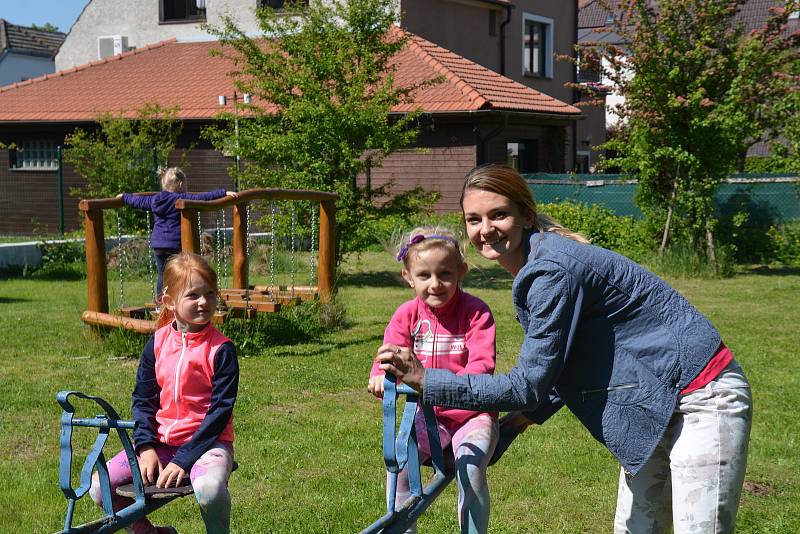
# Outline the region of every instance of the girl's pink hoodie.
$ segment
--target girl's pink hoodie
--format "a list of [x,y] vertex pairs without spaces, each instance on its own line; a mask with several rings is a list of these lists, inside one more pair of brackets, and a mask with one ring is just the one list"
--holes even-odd
[[[431,308],[418,298],[404,303],[396,310],[385,331],[384,342],[406,347],[413,347],[416,356],[426,368],[436,368],[449,370],[457,374],[493,374],[495,367],[495,324],[490,309],[482,300],[459,290],[447,304],[440,308]],[[452,408],[434,407],[437,419],[451,433],[480,412]],[[371,376],[383,374],[376,361],[372,367]],[[495,418],[497,413],[490,413]]]

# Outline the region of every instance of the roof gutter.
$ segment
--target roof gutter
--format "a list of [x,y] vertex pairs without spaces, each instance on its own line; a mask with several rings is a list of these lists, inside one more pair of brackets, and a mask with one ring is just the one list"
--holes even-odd
[[[474,117],[478,116],[503,114],[510,117],[527,118],[535,117],[538,118],[568,120],[584,120],[586,117],[582,114],[572,113],[566,114],[518,111],[498,109],[486,109],[482,110],[470,110],[460,111],[432,112],[422,111],[423,115],[433,116],[441,118],[453,118]],[[390,112],[389,117],[401,117],[408,114],[404,112]]]

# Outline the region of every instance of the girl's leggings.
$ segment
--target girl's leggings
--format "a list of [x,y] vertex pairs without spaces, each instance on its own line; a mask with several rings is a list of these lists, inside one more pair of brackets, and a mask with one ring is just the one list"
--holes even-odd
[[661,534],[672,530],[676,534],[730,534],[734,532],[739,501],[747,464],[748,444],[753,411],[750,387],[742,369],[734,359],[717,378],[701,389],[680,396],[672,420],[650,459],[634,477],[622,471],[620,475],[614,533],[619,534],[633,534],[642,532]]
[[[227,486],[228,480],[233,467],[233,450],[230,442],[216,442],[213,447],[201,456],[192,467],[189,474],[208,534],[228,534],[230,530],[230,517],[231,501]],[[112,494],[112,502],[114,510],[119,510],[131,504],[131,499],[116,495],[117,487],[130,483],[132,479],[130,468],[125,451],[121,451],[107,463]],[[157,532],[156,527],[145,517],[132,524],[128,531],[137,534],[151,534]],[[157,444],[156,451],[163,466],[167,465],[173,457],[178,447]],[[102,502],[97,475],[95,473],[90,491],[91,498],[101,507]]]
[[[479,413],[451,434],[443,425],[439,424],[439,434],[443,449],[451,443],[454,455],[458,493],[458,515],[461,532],[471,534],[486,533],[488,528],[490,504],[486,470],[498,440],[499,429],[497,419],[486,413]],[[421,463],[430,459],[430,449],[423,414],[418,412],[415,423]],[[395,504],[399,508],[409,496],[408,474],[404,468],[398,475]],[[412,534],[416,532],[416,523],[405,532]]]

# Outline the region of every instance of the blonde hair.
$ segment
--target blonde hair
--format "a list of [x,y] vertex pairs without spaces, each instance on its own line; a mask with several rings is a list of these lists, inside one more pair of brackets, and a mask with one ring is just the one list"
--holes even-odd
[[461,263],[466,264],[462,243],[461,239],[457,236],[455,232],[449,228],[442,226],[420,226],[404,234],[396,247],[397,253],[396,257],[403,265],[406,270],[409,266],[409,259],[412,254],[416,255],[421,252],[435,248],[440,248],[456,255]]
[[161,172],[161,184],[162,190],[173,192],[179,192],[181,188],[186,182],[186,176],[183,170],[178,167],[170,167]]
[[529,186],[516,170],[504,164],[491,163],[478,166],[473,169],[466,175],[460,199],[460,203],[463,212],[463,202],[466,192],[472,190],[482,190],[498,194],[505,197],[514,202],[524,217],[529,217],[533,222],[533,229],[537,231],[552,232],[582,243],[589,243],[588,239],[580,233],[569,230],[550,217],[538,212]]
[[[169,295],[175,300],[181,297],[187,287],[191,282],[193,276],[197,276],[218,292],[217,274],[200,255],[189,252],[181,252],[170,257],[165,266],[163,274],[163,295]],[[174,320],[174,312],[163,305],[157,321],[157,329],[169,324]]]

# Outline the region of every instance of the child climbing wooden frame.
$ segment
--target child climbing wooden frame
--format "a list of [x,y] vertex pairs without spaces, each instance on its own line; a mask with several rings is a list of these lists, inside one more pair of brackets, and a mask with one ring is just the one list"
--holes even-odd
[[[319,216],[319,244],[317,266],[318,285],[316,289],[322,302],[328,302],[332,298],[334,290],[335,256],[335,193],[301,190],[273,189],[250,189],[238,193],[238,198],[226,197],[212,201],[198,201],[183,199],[176,201],[176,206],[181,212],[181,246],[183,251],[200,252],[200,242],[198,216],[201,211],[212,211],[233,207],[233,289],[248,290],[247,222],[247,204],[256,200],[302,200],[320,203]],[[109,327],[120,327],[143,333],[153,333],[155,322],[112,315],[109,311],[103,216],[103,209],[116,209],[124,206],[120,198],[82,200],[78,208],[85,213],[86,230],[87,286],[88,291],[87,308],[82,317],[83,321],[91,325]]]

